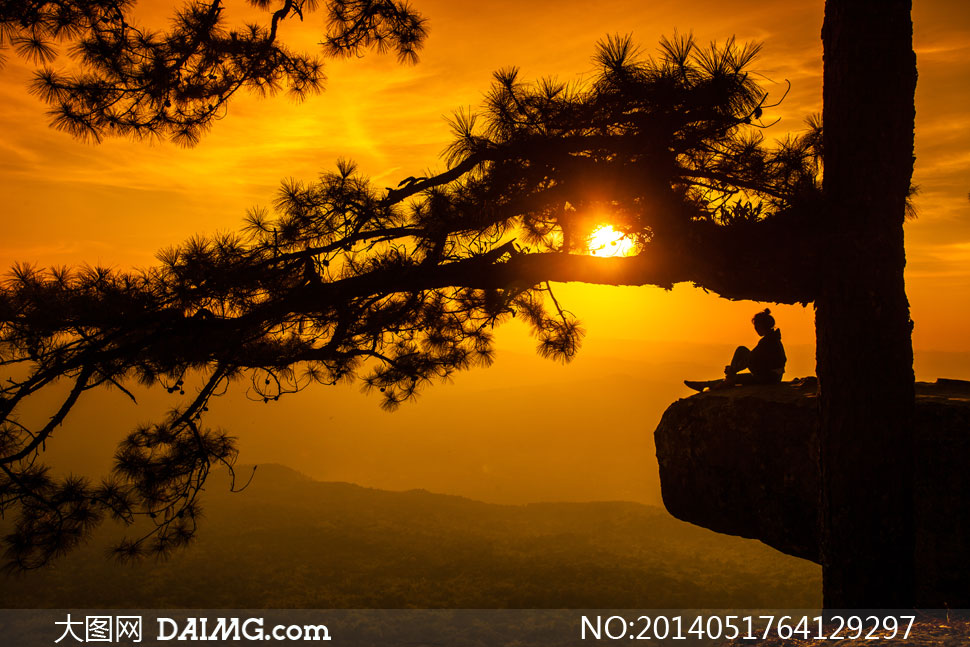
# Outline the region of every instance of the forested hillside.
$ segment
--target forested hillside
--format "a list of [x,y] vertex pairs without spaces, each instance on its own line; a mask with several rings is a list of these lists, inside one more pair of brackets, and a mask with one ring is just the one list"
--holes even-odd
[[625,502],[557,503],[505,506],[419,491],[389,492],[342,483],[318,483],[282,466],[263,465],[244,493],[228,493],[224,476],[213,475],[204,502],[206,516],[195,544],[164,562],[116,563],[105,558],[106,535],[45,570],[2,578],[1,607],[254,608],[391,608],[414,607],[498,608],[639,608],[816,607],[820,602],[820,570],[816,565],[780,554],[758,542],[721,535],[677,521],[660,508]]

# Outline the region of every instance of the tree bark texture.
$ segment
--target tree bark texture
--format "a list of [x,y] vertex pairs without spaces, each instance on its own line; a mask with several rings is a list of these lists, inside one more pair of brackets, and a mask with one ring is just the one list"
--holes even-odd
[[825,223],[819,291],[816,301],[817,369],[820,382],[820,452],[823,597],[826,608],[912,608],[915,599],[913,474],[914,378],[910,320],[903,273],[905,262],[903,231],[905,204],[913,168],[916,68],[912,42],[911,2],[907,0],[827,0],[822,35],[824,50],[823,127]]

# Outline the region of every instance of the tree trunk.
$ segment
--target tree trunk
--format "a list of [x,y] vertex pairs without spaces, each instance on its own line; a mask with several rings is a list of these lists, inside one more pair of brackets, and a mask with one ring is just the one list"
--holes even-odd
[[912,608],[915,604],[913,471],[914,376],[909,308],[904,286],[903,220],[913,166],[916,68],[912,42],[911,2],[907,0],[827,0],[822,34],[824,50],[823,126],[826,259],[820,270],[820,291],[816,300],[817,368],[820,385],[820,445],[823,596],[826,608]]

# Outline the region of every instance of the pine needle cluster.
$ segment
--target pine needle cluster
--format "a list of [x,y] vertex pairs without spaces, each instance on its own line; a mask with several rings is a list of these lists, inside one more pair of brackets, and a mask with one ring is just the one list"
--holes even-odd
[[[224,0],[192,0],[174,14],[167,31],[139,28],[132,17],[136,0],[4,0],[0,5],[0,55],[11,46],[20,57],[38,66],[31,90],[49,105],[53,126],[80,138],[98,141],[107,136],[159,137],[190,147],[227,112],[229,99],[242,88],[261,94],[273,94],[283,90],[298,100],[321,90],[325,79],[321,57],[293,51],[278,36],[283,21],[301,19],[320,8],[317,0],[249,0],[268,15],[266,22],[232,26],[226,17]],[[333,1],[326,4],[329,27],[324,43],[324,56],[360,54],[363,49],[394,50],[402,61],[414,61],[426,35],[425,18],[403,3],[392,0]],[[63,44],[74,65],[67,72],[52,67]]]

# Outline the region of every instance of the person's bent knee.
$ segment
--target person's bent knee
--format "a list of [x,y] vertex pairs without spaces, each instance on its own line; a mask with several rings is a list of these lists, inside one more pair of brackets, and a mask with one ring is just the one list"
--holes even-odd
[[732,372],[737,372],[742,370],[748,368],[748,362],[751,354],[751,350],[745,346],[738,346],[733,355],[730,365]]

